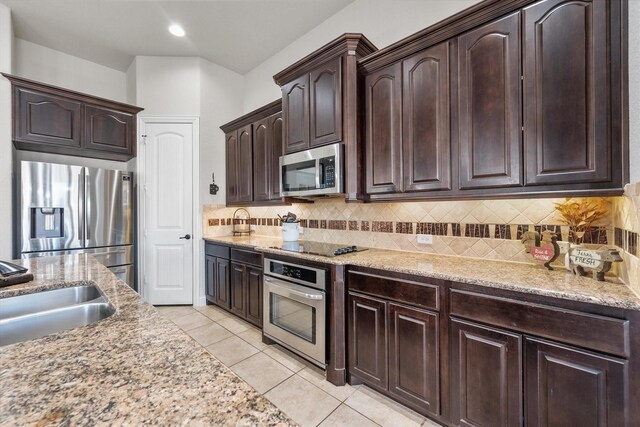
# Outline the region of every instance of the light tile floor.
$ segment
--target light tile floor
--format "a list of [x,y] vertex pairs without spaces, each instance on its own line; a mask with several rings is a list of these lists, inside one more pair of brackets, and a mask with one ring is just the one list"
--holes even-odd
[[364,386],[351,386],[337,387],[326,381],[322,370],[277,345],[265,345],[261,340],[261,330],[215,307],[160,306],[156,307],[162,315],[173,322],[224,364],[298,423],[303,426],[323,427],[344,426],[407,426],[430,427],[438,425],[409,409]]

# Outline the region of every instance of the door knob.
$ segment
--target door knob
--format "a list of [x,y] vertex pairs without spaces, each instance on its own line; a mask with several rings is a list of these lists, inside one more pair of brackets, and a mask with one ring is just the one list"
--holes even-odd
[[179,238],[179,239],[183,239],[190,240],[191,238],[190,234],[186,234],[186,235]]

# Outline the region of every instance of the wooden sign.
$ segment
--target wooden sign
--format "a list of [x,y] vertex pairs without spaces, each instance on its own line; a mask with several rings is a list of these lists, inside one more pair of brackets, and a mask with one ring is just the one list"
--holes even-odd
[[544,261],[544,265],[548,270],[553,270],[550,264],[557,259],[560,253],[560,249],[557,243],[557,235],[549,231],[545,231],[541,234],[534,231],[528,231],[523,234],[521,240],[525,248],[525,251],[531,255],[534,260]]
[[591,270],[595,280],[604,281],[604,276],[611,268],[613,262],[623,262],[618,250],[612,249],[605,249],[595,250],[578,248],[570,249],[569,255],[571,271],[575,274],[582,276],[588,275],[584,268]]

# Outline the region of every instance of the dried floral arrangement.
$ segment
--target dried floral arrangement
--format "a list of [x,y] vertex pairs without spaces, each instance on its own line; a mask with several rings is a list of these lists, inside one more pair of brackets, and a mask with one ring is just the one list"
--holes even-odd
[[605,217],[609,211],[609,202],[604,198],[585,198],[573,199],[567,198],[563,203],[555,203],[555,209],[559,214],[563,222],[569,226],[569,242],[576,243],[581,243],[585,234],[592,229],[592,224],[597,221]]

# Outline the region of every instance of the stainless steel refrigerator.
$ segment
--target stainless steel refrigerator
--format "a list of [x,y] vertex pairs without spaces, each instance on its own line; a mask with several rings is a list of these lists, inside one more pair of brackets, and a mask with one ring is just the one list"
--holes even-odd
[[133,191],[133,175],[129,172],[59,164],[22,161],[17,178],[17,184],[15,226],[16,256],[26,257],[78,253],[90,253],[130,286],[136,289],[134,272]]

